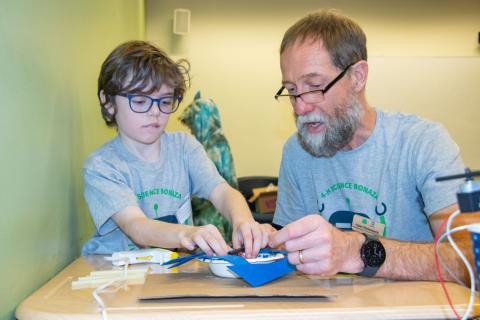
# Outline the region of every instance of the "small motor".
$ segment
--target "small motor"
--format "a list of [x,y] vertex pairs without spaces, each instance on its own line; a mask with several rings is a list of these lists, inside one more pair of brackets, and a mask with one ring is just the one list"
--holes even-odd
[[440,177],[436,178],[437,182],[455,179],[465,178],[465,183],[460,186],[460,190],[457,193],[457,198],[460,210],[463,213],[475,212],[480,211],[480,181],[473,180],[473,177],[480,176],[480,171],[471,172],[469,168],[466,168],[464,174],[460,174],[448,176]]

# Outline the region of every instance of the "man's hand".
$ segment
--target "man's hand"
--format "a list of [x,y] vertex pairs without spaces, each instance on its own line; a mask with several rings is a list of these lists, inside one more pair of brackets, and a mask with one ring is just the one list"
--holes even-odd
[[288,259],[290,263],[296,265],[298,270],[310,274],[333,275],[339,272],[343,272],[356,273],[361,271],[363,267],[359,252],[364,239],[363,235],[355,232],[343,232],[334,227],[320,215],[309,215],[291,223],[275,233],[271,234],[269,244],[272,248],[283,244],[288,252]]
[[208,255],[226,255],[231,249],[226,243],[219,231],[215,226],[211,225],[206,225],[204,226],[189,226],[183,230],[179,234],[180,239],[179,239],[181,246],[189,250],[194,250],[197,246]]

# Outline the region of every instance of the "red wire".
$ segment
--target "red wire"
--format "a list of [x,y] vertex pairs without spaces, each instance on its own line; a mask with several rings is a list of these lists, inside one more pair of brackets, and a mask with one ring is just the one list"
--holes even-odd
[[448,216],[442,223],[440,227],[435,236],[434,243],[435,265],[436,263],[437,278],[441,284],[446,297],[448,302],[456,317],[456,318],[460,320],[461,318],[457,312],[451,300],[450,296],[446,287],[444,278],[443,277],[441,268],[438,255],[437,252],[437,248],[439,244],[439,240],[442,233],[445,228],[446,225],[448,220]]

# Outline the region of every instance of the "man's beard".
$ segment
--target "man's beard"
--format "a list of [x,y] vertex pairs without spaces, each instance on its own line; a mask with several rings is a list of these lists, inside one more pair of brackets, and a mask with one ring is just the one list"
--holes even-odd
[[[330,116],[324,113],[317,112],[313,112],[300,116],[295,115],[299,141],[303,149],[315,157],[332,157],[340,150],[344,148],[352,139],[355,132],[359,125],[360,119],[363,114],[360,103],[356,97],[351,95],[344,105],[337,106],[334,110],[334,115]],[[323,123],[325,127],[323,132],[315,133],[309,133],[305,124],[310,122],[319,122]]]

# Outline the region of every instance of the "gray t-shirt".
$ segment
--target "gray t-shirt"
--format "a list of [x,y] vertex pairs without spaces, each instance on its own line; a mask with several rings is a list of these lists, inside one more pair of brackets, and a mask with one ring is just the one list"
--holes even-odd
[[154,163],[142,161],[128,151],[122,143],[119,136],[108,142],[96,151],[87,159],[83,170],[85,187],[84,194],[96,228],[96,234],[83,246],[82,255],[93,254],[110,254],[114,252],[136,249],[137,247],[120,229],[110,217],[127,206],[138,206],[148,218],[174,223],[192,224],[191,195],[207,198],[215,187],[225,181],[218,173],[214,165],[207,156],[201,144],[190,135],[185,133],[176,132],[161,134],[161,149],[159,159]]
[[279,177],[279,191],[274,222],[282,226],[309,214],[319,214],[338,228],[351,231],[353,216],[357,214],[385,225],[383,236],[404,241],[432,241],[432,234],[428,221],[429,216],[439,210],[456,203],[456,195],[462,180],[435,182],[436,177],[464,172],[464,166],[458,147],[441,125],[421,119],[417,116],[376,110],[377,116],[375,127],[370,137],[360,146],[352,150],[339,152],[332,158],[316,158],[307,153],[299,144],[296,133],[290,137],[284,147]]

